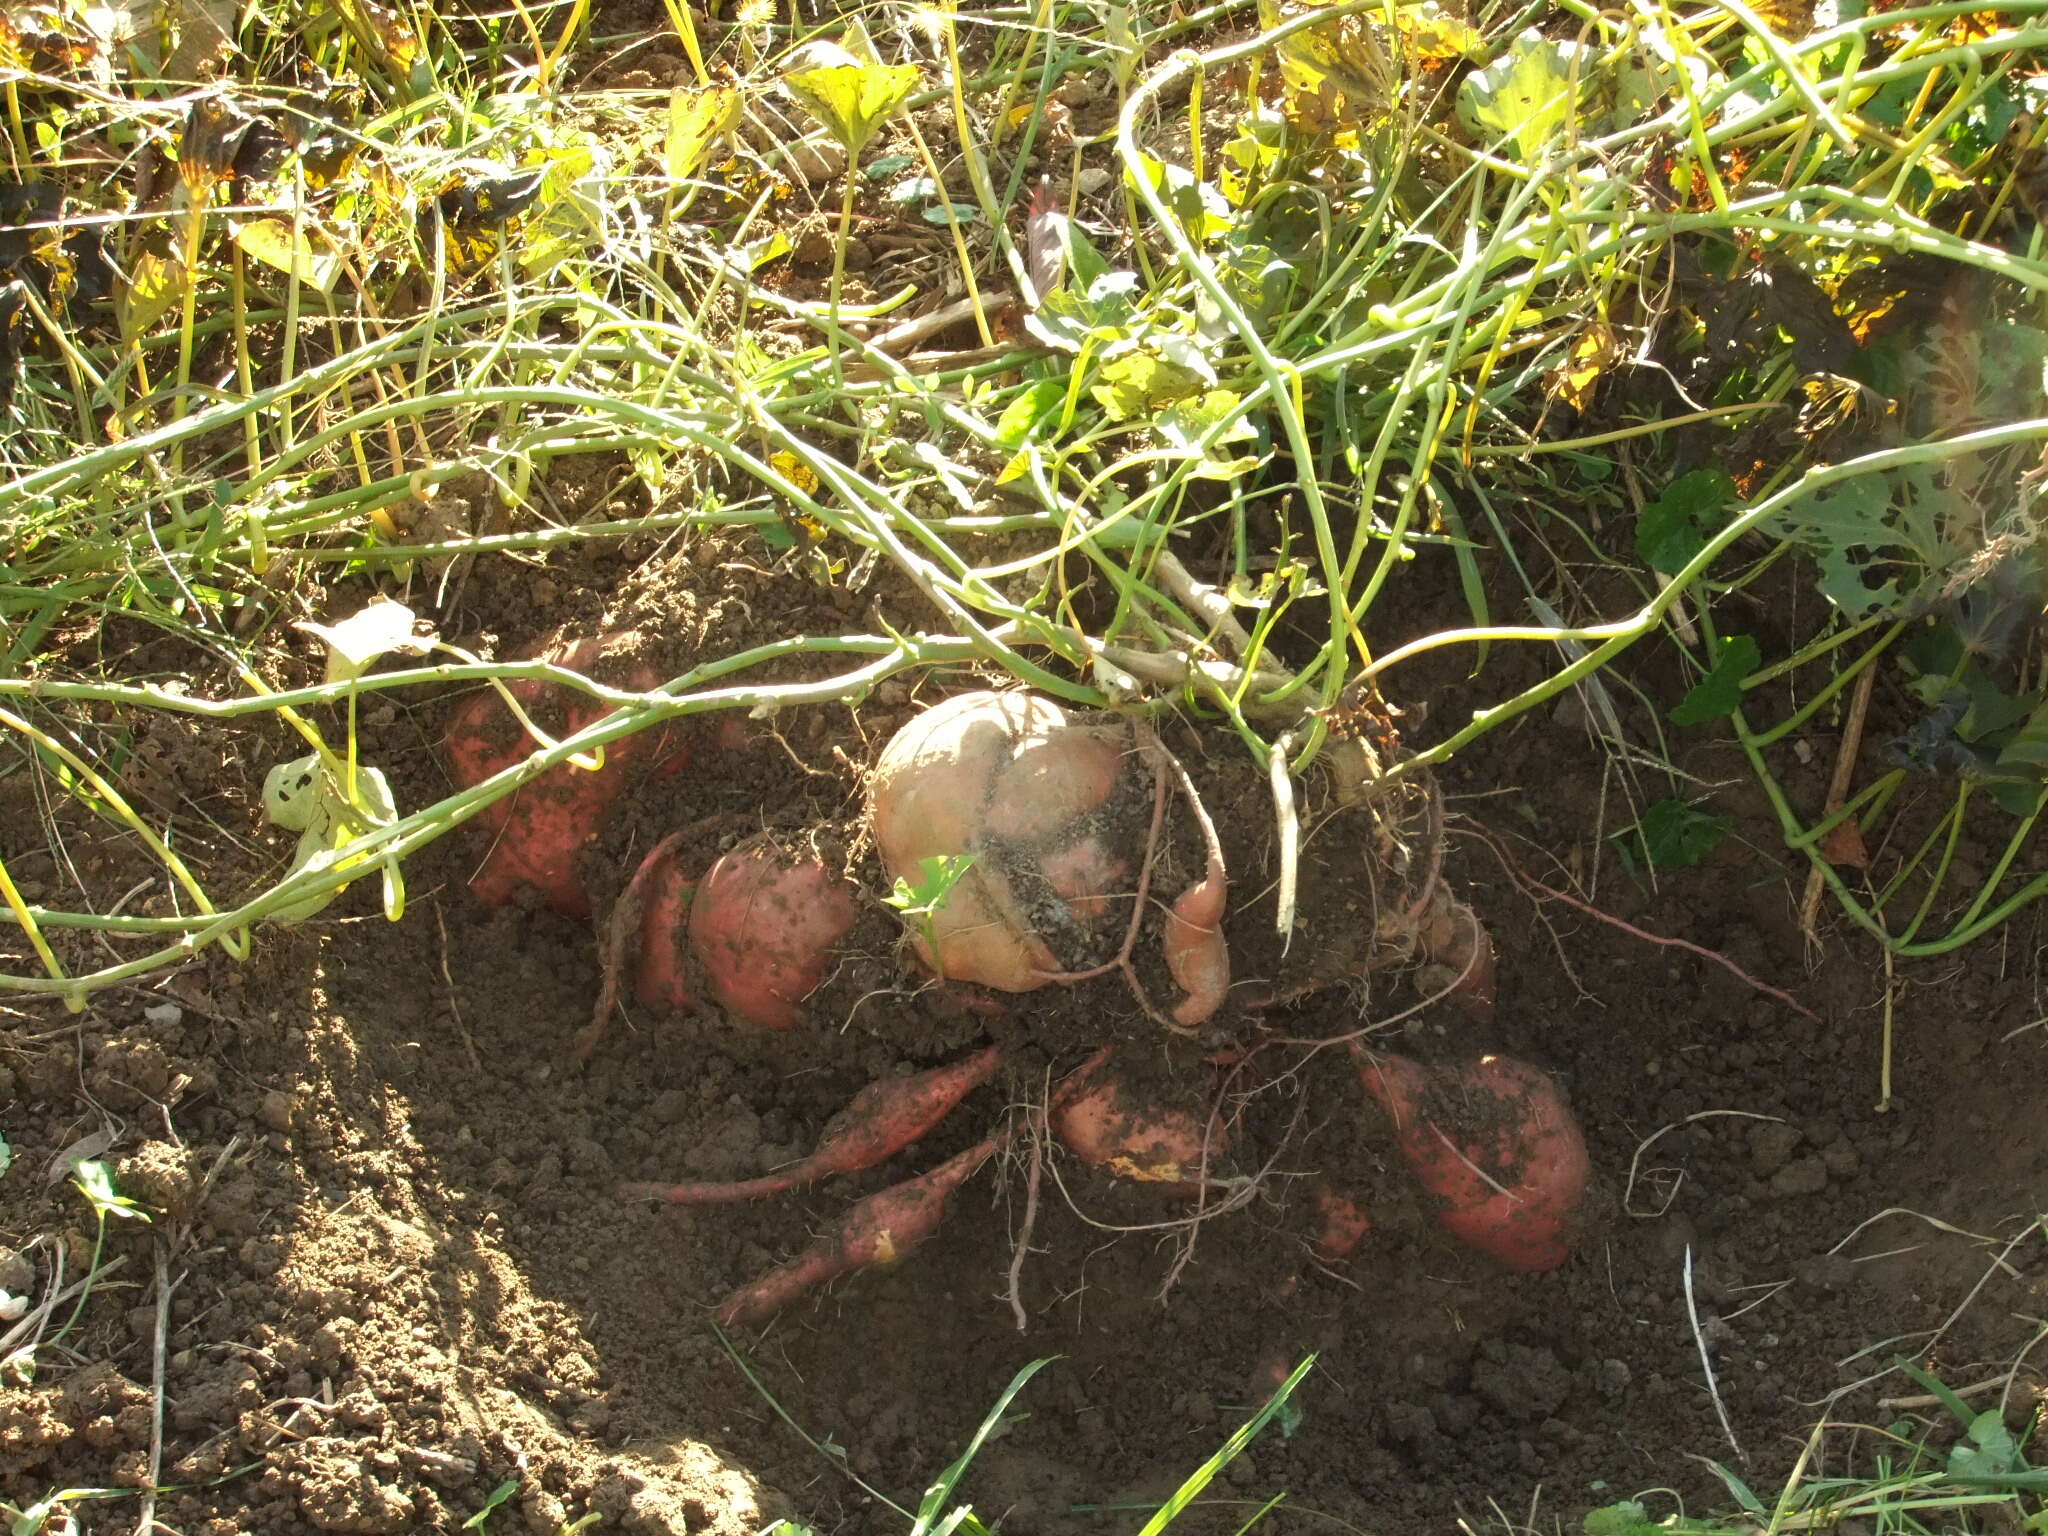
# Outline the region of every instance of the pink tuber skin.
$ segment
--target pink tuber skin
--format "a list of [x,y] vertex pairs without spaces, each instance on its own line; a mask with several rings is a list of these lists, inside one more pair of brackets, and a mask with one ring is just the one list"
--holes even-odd
[[1220,867],[1176,898],[1169,911],[1163,947],[1168,970],[1185,995],[1173,1011],[1174,1022],[1189,1029],[1210,1018],[1229,992],[1231,970],[1226,939],[1221,925],[1228,891]]
[[1471,908],[1439,885],[1417,926],[1417,948],[1431,962],[1422,984],[1432,990],[1448,988],[1448,1000],[1475,1014],[1490,1014],[1497,999],[1497,971],[1495,951],[1488,933]]
[[[589,917],[592,903],[577,868],[583,848],[596,834],[612,802],[649,764],[662,757],[669,733],[655,728],[614,742],[605,749],[602,767],[594,771],[561,763],[479,813],[474,819],[494,835],[489,851],[469,883],[474,896],[485,905],[507,905],[530,887],[555,911],[576,919]],[[526,759],[535,744],[493,689],[466,698],[451,718],[444,740],[453,779],[459,788],[469,788]],[[587,676],[641,649],[640,637],[628,631],[555,645],[540,651],[539,658]],[[608,712],[606,704],[543,681],[511,683],[509,690],[530,715],[559,696],[562,701],[557,736],[573,734]],[[643,692],[658,682],[646,665],[634,662],[613,680],[614,685]],[[663,765],[668,772],[682,766],[688,754],[678,752]]]
[[874,836],[890,877],[917,880],[924,858],[973,855],[975,860],[930,920],[931,944],[914,935],[920,957],[942,978],[1013,993],[1035,990],[1059,970],[1058,961],[1032,925],[995,856],[984,848],[984,836],[1029,842],[1056,871],[1077,918],[1097,916],[1108,881],[1130,878],[1114,852],[1091,844],[1077,828],[1065,848],[1054,841],[1110,796],[1122,767],[1123,748],[1111,732],[1070,723],[1065,711],[1050,701],[1018,693],[968,693],[923,711],[890,740],[877,763],[870,790]]
[[635,1183],[622,1186],[621,1194],[628,1198],[652,1198],[680,1205],[730,1203],[774,1195],[828,1178],[872,1168],[920,1140],[966,1097],[993,1077],[1001,1062],[1000,1048],[991,1046],[966,1059],[908,1077],[881,1080],[868,1085],[829,1122],[812,1154],[777,1174],[736,1182]]
[[1332,1266],[1349,1258],[1371,1234],[1374,1224],[1367,1210],[1349,1194],[1326,1180],[1318,1180],[1311,1190],[1311,1198],[1320,1224],[1311,1251],[1318,1262]]
[[625,900],[638,896],[641,902],[634,997],[648,1011],[687,1011],[693,1003],[687,972],[685,939],[698,882],[683,869],[671,836],[635,872]]
[[[1106,717],[1072,716],[1052,701],[1024,693],[968,693],[949,699],[912,719],[884,747],[870,785],[871,828],[889,876],[915,885],[929,859],[970,860],[938,909],[909,937],[921,961],[943,980],[1020,993],[1122,971],[1149,1017],[1169,1028],[1188,1033],[1215,1013],[1229,991],[1229,957],[1221,925],[1228,893],[1221,849],[1192,782],[1148,727]],[[1169,908],[1163,944],[1167,965],[1184,996],[1166,1013],[1153,1006],[1131,961],[1147,914],[1155,861],[1175,788],[1186,802],[1208,846],[1205,874]],[[1149,829],[1140,836],[1128,799],[1117,814],[1106,814],[1122,787],[1149,783],[1152,802]]]
[[820,861],[784,853],[763,839],[739,845],[718,860],[697,886],[689,909],[689,936],[693,952],[704,967],[717,1000],[747,1021],[768,1029],[787,1030],[799,1023],[801,1002],[822,982],[832,947],[853,927],[857,915],[851,888]]
[[1185,1187],[1199,1186],[1218,1157],[1221,1142],[1208,1134],[1208,1117],[1180,1108],[1139,1103],[1115,1078],[1099,1078],[1054,1103],[1047,1121],[1052,1131],[1081,1161],[1133,1181]]
[[998,1134],[976,1144],[925,1175],[870,1195],[849,1209],[836,1226],[799,1255],[733,1293],[715,1310],[715,1320],[723,1327],[759,1327],[813,1288],[858,1269],[890,1264],[935,1232],[942,1222],[952,1195],[992,1155],[1005,1138]]
[[[1402,1155],[1424,1190],[1438,1201],[1437,1223],[1455,1238],[1508,1267],[1527,1272],[1551,1271],[1570,1259],[1591,1169],[1581,1132],[1554,1078],[1525,1063],[1493,1054],[1456,1067],[1427,1067],[1406,1058],[1354,1047],[1363,1088],[1393,1120]],[[1455,1134],[1441,1123],[1455,1115]]]

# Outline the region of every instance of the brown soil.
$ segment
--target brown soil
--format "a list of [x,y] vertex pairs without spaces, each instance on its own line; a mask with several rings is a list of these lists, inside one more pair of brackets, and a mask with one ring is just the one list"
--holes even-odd
[[[1790,1465],[1827,1394],[1913,1353],[1962,1385],[1999,1373],[2042,1311],[2048,1257],[2038,1240],[1995,1260],[2048,1177],[2048,1122],[2039,1113],[2037,918],[1954,959],[1898,972],[1896,1103],[1876,1112],[1882,973],[1869,948],[1839,939],[1808,969],[1795,926],[1796,879],[1731,748],[1707,739],[1686,758],[1739,828],[1704,869],[1643,885],[1592,840],[1609,784],[1572,708],[1531,715],[1456,763],[1451,805],[1555,885],[1599,871],[1598,906],[1614,917],[1715,950],[1812,1007],[1808,1019],[1699,957],[1520,894],[1484,842],[1454,837],[1448,867],[1499,943],[1503,1003],[1484,1026],[1448,1008],[1418,1012],[1392,1039],[1417,1054],[1500,1047],[1557,1073],[1580,1111],[1599,1175],[1595,1222],[1567,1268],[1509,1275],[1439,1237],[1340,1052],[1279,1047],[1230,1144],[1236,1168],[1267,1172],[1258,1200],[1188,1230],[1186,1202],[1051,1158],[1013,1317],[1008,1278],[1024,1210],[1021,1161],[992,1165],[960,1194],[941,1236],[898,1267],[848,1280],[754,1336],[716,1337],[707,1304],[800,1247],[851,1201],[962,1150],[1092,1043],[1120,1043],[1125,1066],[1201,1096],[1206,1046],[1169,1046],[1114,978],[979,1016],[914,981],[858,834],[863,776],[890,731],[968,676],[886,684],[858,705],[753,722],[737,745],[694,723],[692,765],[629,795],[582,866],[602,914],[654,841],[685,825],[702,860],[764,828],[828,852],[863,878],[862,915],[804,1030],[772,1036],[708,1013],[618,1018],[583,1071],[570,1058],[599,986],[595,927],[537,907],[477,908],[463,890],[481,852],[472,828],[409,865],[411,911],[393,927],[360,887],[304,930],[264,932],[247,966],[213,955],[154,986],[100,995],[84,1016],[20,1009],[0,1045],[0,1122],[17,1160],[0,1189],[0,1287],[36,1298],[85,1272],[92,1216],[62,1175],[65,1150],[98,1144],[151,1222],[115,1222],[81,1322],[0,1397],[0,1482],[19,1503],[58,1489],[144,1486],[161,1406],[161,1522],[192,1533],[454,1529],[507,1480],[517,1492],[488,1528],[546,1532],[591,1512],[621,1531],[754,1531],[782,1512],[835,1532],[904,1528],[866,1486],[911,1505],[1019,1367],[1054,1354],[964,1492],[1016,1532],[1124,1529],[1240,1422],[1272,1360],[1317,1352],[1297,1423],[1240,1458],[1189,1529],[1235,1529],[1258,1500],[1289,1493],[1269,1528],[1422,1532],[1543,1500],[1560,1517],[1649,1485],[1675,1485],[1695,1507],[1726,1503],[1703,1455],[1767,1485]],[[446,631],[495,655],[557,632],[636,627],[669,669],[779,636],[917,619],[886,581],[857,594],[772,567],[758,544],[704,542],[478,568]],[[871,1174],[755,1204],[654,1212],[616,1197],[620,1179],[746,1178],[790,1161],[863,1083],[953,1058],[987,1037],[1012,1046],[1012,1070],[915,1149]],[[1172,726],[1227,834],[1241,955],[1258,955],[1269,812],[1253,776]],[[445,793],[440,700],[367,710],[364,749],[409,806]],[[1229,1025],[1239,1039],[1327,1040],[1409,1007],[1413,983],[1386,977]],[[1377,1227],[1343,1268],[1308,1262],[1311,1172],[1365,1195]],[[248,734],[193,776],[223,815],[285,743]],[[1451,670],[1408,680],[1447,719],[1541,659],[1503,656],[1477,688]],[[1312,820],[1311,869],[1371,869],[1355,823]],[[1327,946],[1366,920],[1336,897],[1304,904]],[[1844,1398],[1837,1415],[1883,1423],[1896,1375]],[[142,1506],[136,1498],[83,1507],[90,1530],[132,1531]],[[1697,1339],[1710,1348],[1735,1451],[1704,1386]]]

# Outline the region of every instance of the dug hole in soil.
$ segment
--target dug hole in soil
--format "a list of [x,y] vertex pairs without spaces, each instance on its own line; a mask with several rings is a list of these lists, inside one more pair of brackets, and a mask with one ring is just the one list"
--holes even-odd
[[[61,1156],[105,1127],[117,1183],[153,1220],[115,1223],[81,1325],[0,1394],[0,1487],[20,1505],[58,1489],[143,1487],[155,1431],[159,1276],[165,1277],[159,1522],[182,1533],[453,1530],[514,1480],[487,1528],[548,1532],[592,1512],[624,1532],[753,1532],[784,1513],[835,1533],[904,1529],[848,1472],[910,1507],[1023,1364],[1053,1354],[960,1492],[1013,1532],[1129,1530],[1245,1417],[1273,1354],[1319,1355],[1286,1431],[1269,1430],[1185,1520],[1189,1531],[1230,1530],[1283,1489],[1267,1530],[1439,1531],[1499,1509],[1564,1518],[1648,1486],[1676,1486],[1695,1509],[1727,1503],[1703,1455],[1768,1488],[1792,1465],[1828,1393],[1912,1354],[1959,1387],[2004,1374],[2042,1312],[2048,1265],[2040,1242],[2004,1248],[2048,1175],[2048,1118],[2040,1114],[2039,921],[1896,977],[1896,1102],[1876,1113],[1883,971],[1869,947],[1838,941],[1809,969],[1795,919],[1799,880],[1732,746],[1704,739],[1683,760],[1737,827],[1704,868],[1646,883],[1591,841],[1615,788],[1572,706],[1526,717],[1456,760],[1443,781],[1453,811],[1513,842],[1531,872],[1600,869],[1599,907],[1649,932],[1683,937],[1798,995],[1809,1018],[1702,958],[1523,894],[1475,837],[1453,838],[1448,871],[1498,944],[1502,1001],[1489,1023],[1423,1009],[1387,1043],[1422,1053],[1499,1048],[1556,1074],[1579,1112],[1597,1171],[1593,1216],[1572,1261],[1553,1274],[1513,1275],[1439,1235],[1338,1052],[1298,1075],[1253,1124],[1297,1131],[1259,1201],[1205,1223],[1185,1264],[1173,1198],[1058,1160],[1021,1271],[1022,1333],[1007,1294],[1024,1202],[1021,1165],[994,1162],[957,1196],[942,1232],[899,1265],[846,1279],[726,1350],[708,1322],[711,1302],[800,1248],[858,1197],[932,1167],[997,1124],[1012,1086],[982,1088],[923,1143],[872,1172],[759,1202],[669,1211],[619,1198],[620,1180],[750,1178],[804,1154],[827,1119],[870,1080],[951,1060],[1005,1032],[1053,1054],[1098,1038],[1145,1062],[1150,1027],[1114,988],[1031,994],[995,1024],[917,989],[871,877],[841,966],[790,1035],[628,1008],[580,1069],[571,1054],[600,982],[594,928],[535,907],[479,908],[464,890],[480,846],[451,835],[408,865],[412,909],[396,927],[376,913],[371,880],[300,931],[265,931],[246,966],[214,954],[154,986],[103,993],[81,1017],[20,1008],[0,1038],[0,1103],[16,1163],[0,1187],[1,1287],[40,1299],[61,1250],[67,1285],[84,1273],[94,1229]],[[707,543],[479,567],[448,636],[508,656],[550,632],[638,628],[690,660],[785,635],[863,628],[869,603],[914,628],[910,597],[826,589],[769,568],[758,545]],[[852,857],[865,777],[882,743],[923,705],[982,681],[965,675],[886,684],[863,702],[765,721],[635,796],[585,860],[600,913],[656,839],[689,824],[706,856],[764,829],[796,837],[837,826]],[[366,709],[363,749],[410,807],[447,793],[437,740],[452,701],[393,697]],[[1371,1192],[1376,1230],[1348,1265],[1309,1263],[1308,1175],[1329,1171]],[[1536,677],[1542,656],[1499,653],[1476,682],[1450,662],[1399,680],[1449,720]],[[1289,1035],[1338,1036],[1417,1001],[1411,981],[1318,992],[1283,1013]],[[195,801],[243,806],[283,742],[251,734]],[[1254,860],[1271,810],[1256,788],[1211,808]],[[1886,1423],[1898,1376],[1844,1399],[1838,1420]],[[76,1507],[87,1530],[133,1531],[142,1505],[136,1497]],[[1732,1446],[1704,1384],[1698,1340],[1710,1349]],[[1835,751],[1817,732],[1814,794]],[[1232,902],[1266,882],[1239,864]]]

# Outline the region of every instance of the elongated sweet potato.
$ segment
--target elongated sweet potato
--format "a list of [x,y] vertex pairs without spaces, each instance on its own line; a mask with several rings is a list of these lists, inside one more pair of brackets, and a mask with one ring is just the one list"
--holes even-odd
[[814,1287],[861,1268],[891,1264],[939,1228],[953,1193],[987,1160],[1001,1142],[993,1136],[964,1151],[924,1176],[885,1189],[853,1205],[839,1223],[791,1260],[732,1293],[714,1313],[718,1322],[725,1327],[758,1327]]
[[812,1154],[778,1173],[740,1182],[630,1183],[620,1190],[627,1198],[650,1198],[681,1205],[729,1203],[773,1195],[829,1177],[860,1171],[878,1165],[921,1139],[972,1091],[992,1078],[1001,1061],[999,1047],[991,1046],[963,1060],[907,1077],[878,1080],[864,1089],[829,1122]]

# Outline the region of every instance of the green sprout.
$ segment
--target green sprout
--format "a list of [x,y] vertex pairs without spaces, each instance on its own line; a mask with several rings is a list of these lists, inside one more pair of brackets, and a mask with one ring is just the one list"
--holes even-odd
[[934,918],[943,907],[955,887],[977,860],[976,854],[926,856],[918,861],[918,877],[915,884],[900,875],[884,900],[916,925],[935,968],[943,979],[943,968],[936,940]]

